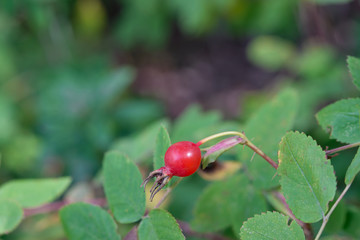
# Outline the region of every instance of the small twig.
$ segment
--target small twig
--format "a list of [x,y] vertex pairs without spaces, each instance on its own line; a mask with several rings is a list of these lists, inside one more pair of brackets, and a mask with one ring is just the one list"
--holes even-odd
[[345,188],[332,207],[327,214],[323,220],[323,222],[319,231],[315,239],[315,240],[319,240],[320,237],[331,215],[335,209],[346,193],[350,187],[352,183],[351,181]]
[[223,132],[216,134],[212,135],[201,140],[196,144],[199,146],[209,141],[213,140],[217,138],[226,136],[231,135],[240,136],[238,137],[245,138],[245,135],[242,133],[234,131],[226,131],[228,132]]
[[300,225],[303,229],[305,236],[306,240],[312,240],[313,238],[313,233],[311,225],[307,223],[305,223],[297,218],[296,217],[288,205],[284,196],[284,195],[279,192],[274,192],[276,197],[279,199],[284,206],[286,210],[286,214]]
[[355,143],[339,147],[334,149],[326,150],[325,151],[326,155],[328,155],[338,152],[349,149],[355,147],[360,146],[360,142],[356,143]]
[[199,141],[197,144],[199,146],[207,142],[217,138],[229,135],[233,135],[238,136],[244,141],[238,144],[246,145],[263,158],[272,166],[276,169],[278,168],[278,164],[274,161],[268,156],[263,152],[248,139],[243,132],[229,131],[228,132],[224,132],[212,135]]
[[230,240],[230,238],[225,237],[221,235],[213,233],[200,233],[192,230],[189,225],[188,223],[178,220],[177,221],[178,223],[183,232],[186,236],[190,236],[199,238],[203,238],[211,240]]
[[[72,202],[64,200],[65,201],[59,201],[46,204],[43,205],[35,208],[32,208],[24,209],[24,216],[27,217],[35,215],[47,213],[57,211],[61,209],[61,208],[75,202]],[[107,204],[107,202],[105,198],[98,198],[96,199],[92,199],[84,201],[84,202],[99,206],[106,206]]]
[[247,145],[249,147],[256,153],[264,159],[273,167],[276,169],[278,168],[278,164],[268,156],[264,153],[257,147],[251,142],[248,139],[247,142],[244,144]]

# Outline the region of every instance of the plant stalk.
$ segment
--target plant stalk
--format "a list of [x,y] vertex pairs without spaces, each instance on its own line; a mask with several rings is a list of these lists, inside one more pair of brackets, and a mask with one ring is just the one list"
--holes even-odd
[[220,137],[231,135],[235,135],[240,137],[244,139],[246,139],[246,136],[242,133],[235,131],[226,131],[228,132],[224,132],[212,135],[201,140],[195,145],[198,145],[199,146],[207,142]]
[[343,146],[333,149],[327,150],[325,151],[326,155],[328,155],[338,152],[349,149],[355,147],[360,146],[360,142],[356,143],[355,143]]
[[244,144],[246,145],[250,148],[256,153],[264,159],[273,167],[276,169],[278,168],[278,164],[274,161],[268,156],[264,153],[257,147],[251,142],[248,139],[247,142]]
[[229,135],[234,135],[238,136],[243,139],[244,139],[244,143],[240,143],[246,145],[250,148],[256,153],[267,161],[270,165],[276,169],[278,168],[278,164],[268,156],[260,149],[256,146],[246,137],[244,133],[239,132],[235,131],[227,131],[229,132],[224,132],[212,135],[199,141],[197,144],[199,146],[211,140],[221,137]]
[[347,185],[332,207],[329,211],[328,213],[323,220],[323,222],[319,231],[315,239],[313,240],[319,240],[322,233],[325,228],[326,225],[331,215],[335,209],[346,193],[350,187],[352,183],[352,182]]
[[313,233],[311,225],[309,223],[305,223],[297,218],[296,217],[293,213],[286,201],[284,195],[279,192],[274,192],[276,198],[278,198],[286,209],[286,212],[285,212],[289,217],[295,221],[301,226],[303,230],[305,235],[305,239],[310,240],[314,239],[313,238]]
[[[25,217],[29,217],[35,215],[48,213],[60,210],[63,207],[72,203],[74,202],[69,202],[65,200],[64,201],[50,202],[52,203],[45,204],[38,207],[32,208],[25,208],[24,211],[24,215]],[[82,202],[88,203],[94,205],[100,206],[103,207],[107,205],[107,202],[105,198],[95,198],[97,199],[92,199],[81,201]]]

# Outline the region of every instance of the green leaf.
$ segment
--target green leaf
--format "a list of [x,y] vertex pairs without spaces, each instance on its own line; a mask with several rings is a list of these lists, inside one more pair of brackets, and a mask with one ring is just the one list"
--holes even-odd
[[104,210],[100,207],[84,203],[76,203],[67,206],[61,209],[60,214],[61,221],[67,236],[71,240],[104,240],[102,239],[111,240],[120,240],[120,238],[117,234],[116,230],[117,226],[111,216]]
[[140,186],[142,182],[142,177],[139,170],[134,163],[122,154],[115,151],[109,151],[105,156],[103,165],[104,185],[105,194],[110,208],[116,220],[122,223],[131,223],[140,219],[143,215],[145,211],[145,192]]
[[324,77],[334,66],[334,64],[337,60],[336,52],[334,50],[332,46],[322,44],[312,43],[306,43],[301,52],[294,60],[291,64],[291,70],[297,74],[305,78],[304,80],[309,82],[315,80],[318,82],[322,82]]
[[164,107],[162,103],[158,101],[149,99],[139,99],[131,99],[127,100],[123,99],[117,106],[115,112],[115,118],[119,123],[122,129],[126,129],[127,132],[134,132],[155,121],[162,118],[164,115]]
[[359,148],[355,156],[347,170],[345,177],[345,184],[347,185],[351,183],[354,179],[357,174],[359,173],[360,169],[360,150]]
[[328,130],[330,133],[330,137],[344,143],[351,143],[360,142],[360,98],[354,98],[352,99],[344,99],[336,102],[326,107],[319,111],[316,115],[317,120],[324,130]]
[[[253,115],[246,124],[244,132],[249,139],[267,155],[275,161],[277,158],[278,145],[283,135],[292,128],[297,110],[298,106],[298,102],[297,93],[291,89],[285,89],[278,94],[273,100],[266,104],[257,111]],[[239,159],[245,163],[248,169],[248,173],[253,177],[255,186],[262,188],[270,188],[278,185],[278,178],[274,177],[276,175],[276,171],[263,159],[256,154],[253,158],[254,152],[250,149],[246,147],[243,149],[239,147]]]
[[[19,134],[9,139],[7,147],[3,149],[4,157],[4,166],[8,169],[20,175],[33,170],[37,160],[43,152],[41,139],[35,135],[27,133],[23,134]],[[21,149],[21,151],[18,150]]]
[[289,209],[288,211],[287,206],[284,206],[284,204],[281,198],[281,193],[280,193],[276,191],[273,191],[266,194],[266,198],[267,200],[274,209],[279,212],[285,215],[288,215]]
[[158,209],[154,209],[142,220],[139,226],[138,231],[139,240],[186,240],[180,229],[174,217],[170,214],[164,210]]
[[111,149],[121,152],[127,155],[131,159],[136,162],[139,162],[143,160],[151,154],[155,147],[155,139],[158,132],[159,127],[163,125],[163,126],[168,127],[168,120],[159,120],[149,125],[145,129],[138,133],[128,137],[119,140],[115,142]]
[[209,1],[203,0],[193,1],[192,4],[186,4],[180,0],[170,0],[169,5],[170,9],[178,15],[179,21],[179,25],[183,32],[187,33],[190,35],[198,35],[205,32],[209,30],[213,27],[216,22],[213,13],[214,10],[213,1]]
[[14,230],[20,223],[23,217],[23,211],[19,205],[17,203],[6,200],[0,200],[0,235],[2,234],[6,234]]
[[[115,28],[116,35],[123,48],[129,49],[137,47],[140,43],[143,48],[151,50],[164,46],[168,38],[169,31],[168,13],[163,7],[162,2],[155,0],[150,0],[145,3],[137,0],[124,3],[123,16],[119,18],[118,22],[114,28]],[[146,25],[142,24],[146,22]]]
[[305,240],[305,237],[303,231],[299,225],[293,220],[289,225],[289,217],[281,214],[277,212],[267,212],[249,219],[245,222],[243,226],[240,230],[240,235],[242,240],[266,240],[270,239],[283,240]]
[[[161,126],[159,129],[158,134],[156,138],[155,145],[154,157],[153,161],[154,169],[158,169],[164,166],[164,160],[165,154],[167,150],[170,146],[171,145],[171,141],[168,132],[165,127],[166,126]],[[164,188],[165,190],[168,186],[172,186],[179,178],[175,176],[170,181]]]
[[161,126],[159,130],[156,138],[154,156],[154,162],[153,160],[154,165],[154,169],[159,169],[159,168],[164,166],[164,157],[167,150],[170,146],[171,145],[171,141],[168,133],[165,127],[163,126]]
[[249,184],[249,180],[245,176],[238,174],[223,181],[215,182],[206,188],[197,201],[194,212],[195,218],[192,223],[192,227],[198,231],[204,232],[209,231],[217,231],[225,228],[232,225],[237,234],[243,221],[244,221],[249,217],[266,210],[266,205],[265,200],[259,191]]
[[249,59],[255,64],[267,70],[274,71],[278,70],[288,64],[291,59],[295,54],[295,50],[294,46],[290,43],[280,38],[269,36],[260,36],[251,42],[247,49],[247,54]]
[[355,237],[352,239],[360,239],[360,230],[359,226],[360,218],[360,209],[357,207],[356,207],[353,205],[348,204],[347,219],[351,220],[349,222],[348,220],[343,229],[346,234]]
[[[13,138],[17,131],[18,125],[17,121],[14,119],[18,119],[16,117],[15,111],[16,105],[5,96],[7,95],[1,94],[0,99],[0,116],[1,114],[0,129],[1,134],[0,137],[0,143],[2,144],[6,143]],[[1,60],[1,52],[0,54],[0,62]],[[0,51],[2,50],[1,48]],[[1,71],[0,74],[1,76]]]
[[[296,23],[295,19],[290,12],[296,7],[297,1],[279,0],[274,0],[272,1],[265,1],[259,2],[255,5],[250,5],[244,4],[238,5],[238,7],[245,7],[247,13],[243,13],[240,15],[245,15],[244,18],[243,28],[252,33],[258,35],[267,33],[274,34],[278,31],[289,29],[288,26],[292,26]],[[251,11],[255,10],[255,12]],[[249,20],[245,19],[249,18]]]
[[193,174],[192,176],[186,177],[182,179],[181,184],[179,184],[172,190],[171,195],[171,201],[168,209],[175,218],[183,220],[189,222],[194,218],[194,207],[199,197],[203,193],[204,188],[209,184],[201,178],[198,174]]
[[328,208],[328,202],[334,198],[336,187],[336,179],[334,173],[334,169],[330,161],[326,158],[325,153],[319,145],[311,138],[302,133],[296,132],[288,132],[282,139],[280,144],[278,173],[281,178],[280,183],[285,197],[290,208],[298,219],[308,223],[316,222],[325,216]]
[[135,76],[135,72],[133,68],[129,66],[123,66],[123,67],[110,71],[106,71],[103,76],[102,76],[94,84],[93,88],[96,93],[93,97],[96,97],[97,103],[101,106],[105,106],[110,103],[117,97],[123,94],[132,82]]
[[321,237],[320,239],[323,240],[355,240],[357,239],[348,236],[344,236],[341,234],[337,235],[334,235]]
[[348,56],[347,61],[348,67],[353,79],[354,84],[360,89],[360,60],[359,58],[351,57],[353,56]]
[[66,189],[69,185],[71,181],[71,177],[61,177],[63,178],[41,179],[36,179],[16,180],[10,181],[4,184],[0,188],[0,200],[7,199],[12,200],[16,202],[25,208],[31,208],[36,207],[54,200],[62,194]]
[[[201,140],[196,138],[197,133],[202,131],[201,130],[220,123],[221,115],[217,112],[214,111],[210,112],[203,113],[198,105],[192,105],[186,109],[176,121],[174,125],[171,137],[174,143],[181,141],[196,141]],[[203,137],[205,136],[200,136]]]

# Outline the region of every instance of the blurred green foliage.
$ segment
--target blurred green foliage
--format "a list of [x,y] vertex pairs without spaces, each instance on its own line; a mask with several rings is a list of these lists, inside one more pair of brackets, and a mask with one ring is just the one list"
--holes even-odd
[[[320,107],[342,97],[356,94],[350,82],[343,54],[330,44],[304,38],[298,13],[305,1],[293,0],[146,0],[2,0],[0,4],[0,147],[1,160],[0,182],[15,178],[71,175],[75,182],[92,179],[100,169],[102,156],[109,149],[118,150],[126,154],[145,170],[151,167],[151,161],[159,126],[163,125],[169,129],[171,140],[175,142],[183,140],[196,141],[213,133],[228,130],[242,130],[248,119],[280,90],[289,87],[297,90],[299,99],[299,107],[295,120],[295,129],[310,132],[322,146],[338,147],[336,141],[329,141],[325,133],[319,130],[314,115]],[[268,88],[238,96],[242,99],[242,113],[239,119],[227,119],[218,111],[203,111],[199,105],[190,106],[172,122],[166,115],[165,104],[155,99],[140,97],[131,89],[138,69],[134,66],[126,65],[119,59],[118,52],[140,50],[163,51],[174,38],[200,39],[204,41],[218,34],[247,43],[245,58],[256,67],[256,71],[262,71],[272,74],[274,83]],[[192,176],[181,183],[174,191],[169,210],[176,218],[188,221],[192,219],[194,204],[208,182],[198,176]],[[60,239],[64,234],[58,224],[57,218],[52,215],[50,221],[42,216],[36,216],[26,220],[19,230],[3,239]],[[345,233],[359,239],[360,234],[355,220],[360,219],[360,211],[357,207],[346,208],[341,206],[341,215]],[[344,152],[333,162],[339,178],[344,178],[348,161],[353,155]],[[359,19],[351,19],[355,46],[359,47],[360,40]],[[220,157],[220,161],[232,160],[238,156],[239,152],[231,150]],[[350,2],[347,0],[311,0],[310,2],[321,4]],[[356,181],[351,197],[357,204],[360,194]],[[356,47],[352,55],[358,54]]]
[[140,42],[149,47],[161,47],[167,42],[170,36],[172,24],[171,20],[175,20],[182,32],[194,37],[208,34],[213,30],[219,27],[219,23],[231,34],[235,36],[246,34],[273,33],[280,33],[286,36],[296,35],[296,30],[292,27],[295,22],[295,18],[292,12],[295,10],[298,2],[295,0],[274,0],[270,2],[265,0],[258,1],[240,0],[197,0],[193,1],[187,0],[172,0],[168,1],[160,0],[152,0],[144,2],[140,0],[123,0],[124,14],[120,16],[116,30],[117,36],[124,47],[129,48],[137,46]]

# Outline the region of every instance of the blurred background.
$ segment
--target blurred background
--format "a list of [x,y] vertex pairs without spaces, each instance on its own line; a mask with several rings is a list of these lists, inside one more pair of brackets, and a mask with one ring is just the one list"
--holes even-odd
[[[354,0],[113,0],[0,0],[0,150],[1,156],[0,179],[1,183],[15,178],[72,176],[75,183],[87,183],[92,179],[101,179],[99,172],[104,152],[110,149],[125,151],[131,158],[140,163],[152,160],[151,152],[159,125],[163,124],[169,128],[173,142],[184,140],[198,141],[201,137],[223,130],[238,130],[253,112],[282,88],[290,86],[298,91],[301,102],[295,129],[312,134],[324,146],[337,146],[317,125],[314,115],[320,108],[338,99],[358,95],[351,82],[346,66],[346,55],[360,56],[360,1]],[[21,230],[6,239],[39,239],[38,233],[29,233],[31,229],[41,229],[44,239],[58,239],[59,233],[55,229],[44,235],[48,228],[44,228],[41,220],[23,224]],[[347,167],[340,164],[337,170],[342,178]],[[174,215],[182,213],[173,208]]]

